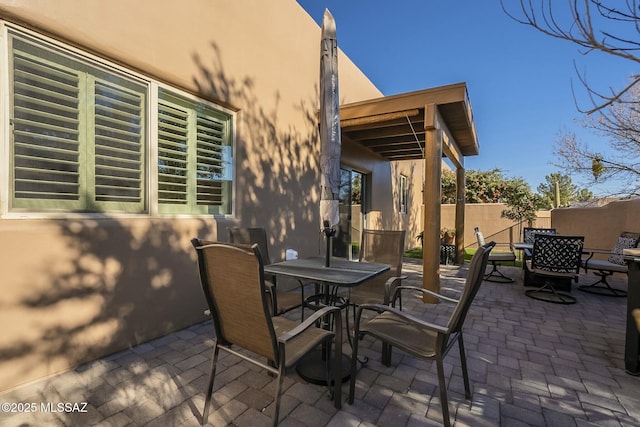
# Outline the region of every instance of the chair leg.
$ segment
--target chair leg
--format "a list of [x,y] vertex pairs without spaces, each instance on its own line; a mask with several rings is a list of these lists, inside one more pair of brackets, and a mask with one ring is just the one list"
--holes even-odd
[[465,390],[465,395],[466,399],[471,399],[471,393],[470,389],[468,373],[467,369],[466,356],[464,347],[463,338],[462,332],[460,332],[458,336],[459,352],[460,353],[461,365]]
[[513,283],[514,279],[503,274],[497,267],[498,267],[497,263],[494,260],[492,263],[493,269],[487,274],[485,274],[483,280],[492,282],[503,283]]
[[358,344],[360,339],[359,334],[359,323],[356,318],[354,322],[354,332],[353,337],[352,352],[350,372],[350,379],[349,394],[348,403],[353,405],[355,396],[355,386],[357,369],[358,357]]
[[214,339],[212,359],[210,375],[209,384],[208,382],[207,392],[205,400],[205,404],[203,412],[202,425],[207,424],[210,407],[210,404],[216,370],[216,364],[218,356],[219,350],[218,346],[217,339]]
[[[351,304],[347,299],[347,306],[345,316],[346,329],[347,333],[348,343],[351,349],[353,349],[355,339],[352,335],[349,326],[349,307],[351,307],[353,311],[353,323],[355,328],[357,307],[355,304]],[[368,362],[368,357],[358,358],[358,360],[362,366],[366,366]]]
[[384,342],[382,342],[382,358],[381,362],[384,366],[388,366],[387,367],[391,365],[392,351],[392,346]]
[[551,303],[568,305],[576,303],[576,298],[564,292],[557,291],[553,285],[547,282],[543,286],[539,288],[525,291],[526,296],[535,299],[542,301]]
[[443,359],[441,354],[436,359],[438,377],[440,392],[440,397],[442,409],[443,423],[445,427],[450,427],[450,420],[446,387],[444,372]]
[[279,419],[279,415],[281,395],[283,381],[285,374],[285,366],[284,355],[281,351],[280,364],[278,374],[276,389],[274,411],[272,423],[274,427],[278,425]]
[[[334,405],[337,410],[341,409],[342,401],[342,339],[343,341],[342,332],[341,312],[339,311],[334,314],[337,318],[334,323],[336,324],[335,341],[335,353],[333,370],[334,374],[334,392],[333,390]],[[350,375],[355,376],[354,370]],[[347,317],[348,319],[348,312]]]
[[594,283],[589,285],[582,285],[578,287],[578,289],[585,292],[594,294],[598,295],[618,297],[627,297],[627,291],[611,287],[606,278],[614,273],[604,271],[594,272],[595,275],[600,277],[600,279]]

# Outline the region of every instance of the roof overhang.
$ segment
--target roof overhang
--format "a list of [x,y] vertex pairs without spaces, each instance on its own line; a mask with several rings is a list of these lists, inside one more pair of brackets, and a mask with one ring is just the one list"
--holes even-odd
[[450,85],[341,105],[340,111],[342,135],[389,160],[415,160],[424,158],[426,132],[432,129],[441,129],[443,133],[443,153],[449,157],[478,155],[479,147],[471,107],[465,82]]

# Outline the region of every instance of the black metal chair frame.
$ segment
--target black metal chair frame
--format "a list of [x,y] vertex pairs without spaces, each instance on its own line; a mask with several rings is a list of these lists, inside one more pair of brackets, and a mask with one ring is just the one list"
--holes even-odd
[[[578,289],[584,292],[605,296],[622,297],[627,297],[627,291],[622,289],[615,288],[610,285],[607,279],[616,272],[626,274],[627,270],[626,265],[615,264],[609,261],[593,260],[594,255],[599,254],[612,254],[612,250],[589,249],[589,256],[582,260],[581,264],[585,271],[594,270],[594,275],[598,276],[599,280],[593,283],[579,286]],[[634,247],[637,247],[640,240],[640,233],[628,232],[623,232],[619,237],[634,239],[635,241]]]
[[[498,245],[505,246],[509,246],[509,252],[497,253],[492,252],[489,256],[488,262],[492,265],[492,270],[484,275],[484,280],[487,281],[499,283],[514,283],[514,279],[506,275],[497,268],[503,262],[510,262],[515,264],[516,256],[508,243],[496,243],[496,248]],[[476,236],[479,247],[485,246],[486,242],[483,233],[475,226],[474,232]]]
[[[557,234],[556,228],[547,228],[527,227],[523,227],[523,242],[526,243],[533,244],[535,240],[536,234],[548,234],[553,235]],[[522,264],[524,280],[523,279],[524,286],[536,286],[538,285],[532,277],[529,277],[529,273],[525,266],[526,261],[531,259],[532,251],[533,250],[525,249],[523,251],[523,264]]]
[[569,290],[572,281],[577,280],[584,241],[584,236],[570,236],[546,234],[538,234],[535,239],[531,259],[525,263],[525,269],[529,274],[530,279],[541,279],[543,286],[525,291],[526,296],[534,299],[559,304],[572,304],[576,303],[576,298],[567,293],[556,290],[556,282],[561,281],[569,284]]

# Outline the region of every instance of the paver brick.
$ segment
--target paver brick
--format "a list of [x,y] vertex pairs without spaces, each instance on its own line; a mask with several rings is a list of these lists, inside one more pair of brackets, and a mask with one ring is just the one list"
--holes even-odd
[[[624,336],[626,300],[576,293],[577,305],[558,306],[526,298],[521,287],[484,282],[467,318],[464,333],[472,393],[472,401],[465,400],[458,350],[455,346],[445,359],[445,374],[451,414],[455,426],[572,426],[640,426],[640,379],[624,373]],[[0,425],[21,425],[196,426],[200,424],[209,374],[214,331],[210,320],[183,330],[81,366],[71,371],[0,394],[0,402],[43,401],[80,399],[89,402],[89,414],[0,414]],[[284,378],[280,420],[282,426],[424,426],[441,425],[442,419],[436,370],[434,362],[419,360],[395,349],[390,367],[380,364],[380,344],[368,337],[359,343],[362,353],[371,359],[365,367],[358,366],[354,405],[347,404],[349,384],[343,384],[343,407],[337,411],[325,387],[307,384],[291,369]],[[270,425],[276,382],[264,370],[225,352],[220,352],[208,425]],[[402,302],[405,308],[433,321],[445,321],[451,308],[444,304],[426,305],[417,298],[408,298]],[[455,266],[441,266],[443,289],[460,287],[465,273]],[[405,283],[421,286],[421,278],[414,272]],[[515,269],[506,273],[521,280],[521,270]],[[292,311],[291,318],[299,318],[299,312]]]

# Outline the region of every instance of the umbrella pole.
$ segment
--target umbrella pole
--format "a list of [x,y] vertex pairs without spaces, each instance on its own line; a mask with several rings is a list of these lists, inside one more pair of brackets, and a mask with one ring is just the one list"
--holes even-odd
[[326,239],[326,248],[325,267],[330,267],[330,261],[332,253],[332,245],[333,239],[336,233],[336,230],[330,226],[329,221],[323,221],[324,227],[323,231],[325,235]]

